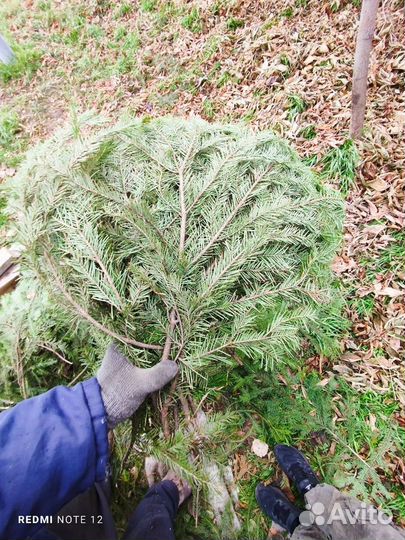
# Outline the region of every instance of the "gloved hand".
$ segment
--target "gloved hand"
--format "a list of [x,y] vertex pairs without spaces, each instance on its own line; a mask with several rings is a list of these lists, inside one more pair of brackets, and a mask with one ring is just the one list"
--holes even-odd
[[101,388],[102,397],[106,411],[109,429],[113,429],[119,423],[130,417],[139,407],[147,396],[147,395],[164,387],[178,372],[178,367],[174,361],[165,360],[150,368],[143,369],[133,366],[118,350],[113,343],[107,350],[100,368],[96,376]]

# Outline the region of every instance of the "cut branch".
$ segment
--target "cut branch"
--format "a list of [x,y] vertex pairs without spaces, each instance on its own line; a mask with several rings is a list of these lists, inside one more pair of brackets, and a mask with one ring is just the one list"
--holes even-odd
[[[170,437],[169,409],[173,400],[173,396],[176,389],[177,383],[177,376],[172,380],[169,392],[166,396],[164,403],[161,410],[161,419],[164,436],[168,440]],[[160,361],[169,360],[172,344],[172,333],[178,321],[175,310],[172,310],[169,317],[169,325],[161,359]]]
[[170,314],[169,321],[169,327],[167,332],[166,339],[163,349],[161,360],[161,361],[168,360],[169,360],[171,350],[172,342],[172,333],[178,321],[176,314],[174,310],[172,310]]
[[165,401],[162,407],[161,412],[161,419],[163,432],[165,439],[169,439],[171,435],[170,425],[169,420],[169,408],[173,401],[173,397],[176,389],[177,383],[177,376],[172,380],[169,391],[165,398]]

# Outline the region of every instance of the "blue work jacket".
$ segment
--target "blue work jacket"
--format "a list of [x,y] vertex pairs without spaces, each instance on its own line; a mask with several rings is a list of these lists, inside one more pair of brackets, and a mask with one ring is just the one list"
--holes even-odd
[[96,482],[102,481],[106,477],[108,461],[108,434],[106,413],[97,379],[93,378],[70,388],[59,386],[39,396],[28,399],[0,414],[0,540],[18,540],[34,536],[36,532],[45,526],[40,523],[27,523],[26,516],[47,516],[55,514],[69,501],[92,486]]

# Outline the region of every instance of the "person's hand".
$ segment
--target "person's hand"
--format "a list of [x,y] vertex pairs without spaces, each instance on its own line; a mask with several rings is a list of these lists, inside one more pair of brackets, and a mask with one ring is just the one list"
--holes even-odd
[[113,429],[117,424],[132,416],[149,394],[162,388],[178,373],[178,367],[173,361],[165,360],[150,368],[142,369],[131,364],[126,357],[121,354],[113,343],[107,350],[100,368],[96,376],[101,388],[102,399],[106,410],[109,428]]

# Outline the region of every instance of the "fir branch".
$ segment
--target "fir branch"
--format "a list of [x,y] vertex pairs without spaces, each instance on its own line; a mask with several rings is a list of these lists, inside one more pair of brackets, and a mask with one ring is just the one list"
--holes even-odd
[[255,176],[255,178],[251,185],[244,195],[211,239],[204,247],[194,258],[191,263],[191,265],[196,265],[197,263],[217,241],[221,236],[226,227],[229,225],[252,194],[257,186],[263,178],[265,174],[269,172],[271,168],[266,170],[266,171],[259,175]]
[[[192,385],[209,386],[211,377],[235,366],[235,350],[244,362],[266,367],[291,358],[304,339],[311,340],[319,350],[332,350],[338,331],[328,321],[336,319],[335,300],[340,296],[334,288],[330,265],[341,238],[342,204],[327,188],[319,186],[311,171],[301,163],[296,153],[269,131],[255,133],[246,127],[210,124],[198,119],[165,118],[148,122],[135,121],[101,130],[95,125],[86,127],[89,134],[72,140],[72,129],[52,139],[31,153],[13,182],[16,195],[15,208],[18,212],[20,241],[27,247],[24,257],[31,270],[55,290],[59,302],[68,305],[77,318],[87,321],[88,327],[130,345],[129,335],[148,335],[153,342],[166,335],[164,346],[148,345],[149,349],[159,350],[162,358],[172,358],[180,364],[179,385],[174,390],[170,407]],[[62,257],[67,267],[64,273],[56,267],[59,283],[43,271],[49,266],[44,253],[52,254],[55,263]],[[157,359],[144,353],[142,357],[146,363]],[[171,327],[171,313],[176,314],[176,325]],[[86,302],[80,300],[84,290]]]
[[237,152],[231,152],[224,157],[216,166],[212,174],[210,179],[205,183],[193,201],[190,205],[187,211],[190,213],[197,205],[201,200],[209,191],[219,178],[219,174],[225,166],[227,164],[232,161],[240,150],[237,146]]
[[52,275],[55,284],[59,291],[75,310],[79,316],[87,321],[100,331],[121,342],[130,345],[132,345],[139,348],[153,350],[162,350],[162,346],[143,343],[127,337],[120,335],[104,326],[92,317],[71,295],[64,287],[61,279],[58,274],[55,261],[53,261],[48,253],[44,253],[44,257],[48,264],[48,267]]
[[92,245],[87,239],[83,232],[79,230],[78,233],[80,237],[85,244],[92,256],[94,260],[100,267],[106,279],[114,294],[118,304],[121,310],[123,309],[123,301],[115,285],[113,280],[104,263],[102,259]]

